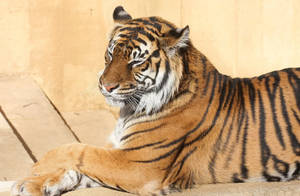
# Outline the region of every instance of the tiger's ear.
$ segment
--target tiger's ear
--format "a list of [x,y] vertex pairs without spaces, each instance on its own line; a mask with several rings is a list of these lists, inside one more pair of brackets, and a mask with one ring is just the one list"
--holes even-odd
[[113,13],[113,18],[115,23],[123,24],[128,21],[132,19],[132,17],[126,12],[122,6],[117,6],[119,7],[116,7]]
[[171,51],[175,51],[177,49],[182,48],[188,46],[189,40],[189,36],[190,32],[188,24],[187,26],[183,28],[179,28],[173,29],[166,33],[164,35],[160,40],[160,42],[161,46],[167,50]]

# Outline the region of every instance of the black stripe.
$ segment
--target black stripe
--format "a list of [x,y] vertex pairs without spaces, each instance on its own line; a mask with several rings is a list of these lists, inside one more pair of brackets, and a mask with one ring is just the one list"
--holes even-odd
[[202,92],[202,96],[205,96],[207,92],[209,83],[211,78],[211,72],[209,72],[205,81],[205,85]]
[[139,51],[140,54],[141,52],[141,50],[139,46],[135,45],[135,43],[131,40],[128,41],[132,44],[133,47]]
[[[238,108],[236,107],[235,106],[234,111],[232,117],[231,123],[228,129],[228,133],[225,141],[222,148],[222,152],[224,152],[227,148],[228,142],[229,144],[230,138],[231,136],[233,131],[233,127],[235,123],[235,118],[236,120]],[[230,83],[230,87],[228,91],[233,93],[230,93],[229,92],[227,98],[229,97],[229,93],[231,95],[231,97],[230,104],[228,105],[232,105],[235,99],[236,90],[237,88]],[[227,165],[230,157],[228,157],[226,163]],[[226,105],[228,103],[226,99],[226,101],[224,105]],[[233,87],[233,91],[232,89]]]
[[130,34],[119,34],[118,36],[122,38],[131,38],[133,36]]
[[222,90],[223,89],[222,86],[224,78],[221,74],[218,74],[218,86],[217,84],[218,88],[218,89],[219,94]]
[[[139,23],[135,22],[129,22],[125,24],[129,25],[133,25],[136,26],[141,25]],[[121,27],[120,25],[119,27]]]
[[182,146],[180,145],[176,147],[166,153],[163,154],[155,158],[147,160],[133,160],[133,162],[142,163],[151,163],[156,162],[169,157],[170,156],[175,152],[179,150],[181,150]]
[[255,113],[256,115],[255,106],[256,96],[255,89],[254,85],[253,85],[251,80],[247,79],[246,81],[248,86],[249,100],[251,106],[252,118],[254,123],[256,122]]
[[267,173],[267,164],[270,157],[270,150],[266,142],[266,134],[265,123],[266,119],[264,105],[260,91],[258,91],[259,105],[259,118],[260,122],[259,127],[259,136],[261,152],[261,162],[263,167],[262,176],[264,176],[267,181],[271,181],[276,179],[274,178],[268,174]]
[[300,118],[297,114],[295,110],[292,109],[293,114],[296,119],[300,125]]
[[188,178],[186,185],[185,184],[185,189],[192,188],[194,187],[195,183],[193,179],[193,174],[194,173],[190,172]]
[[118,185],[116,185],[117,189],[122,192],[129,193],[128,191]]
[[265,170],[263,173],[263,175],[265,178],[267,182],[280,182],[281,180],[281,178],[277,176],[273,176],[269,175]]
[[180,162],[179,162],[173,167],[176,167],[179,163],[179,168],[176,173],[175,176],[176,177],[179,175],[182,169],[184,164],[189,157],[196,151],[197,147],[195,147],[185,155]]
[[145,45],[146,47],[147,45],[146,41],[145,41],[142,39],[138,37],[133,40],[135,40]]
[[174,157],[174,158],[167,167],[162,170],[166,170],[165,175],[162,181],[162,183],[168,178],[171,172],[174,167],[173,164],[174,166],[174,164],[177,160],[179,156],[184,148],[184,146],[185,140],[183,141],[182,142],[175,156]]
[[145,148],[151,147],[162,143],[167,140],[165,139],[157,142],[151,143],[150,143],[139,146],[127,148],[121,149],[124,151],[128,151],[139,150]]
[[243,183],[244,181],[239,178],[238,179],[238,174],[236,173],[234,173],[231,180],[233,183]]
[[228,87],[228,92],[224,105],[224,109],[227,106],[230,100],[231,100],[232,103],[232,101],[235,96],[236,90],[236,82],[237,80],[236,79],[230,80],[232,79],[228,79],[227,81],[227,85],[229,88]]
[[155,62],[156,70],[155,77],[155,81],[156,83],[156,79],[159,72],[161,60],[160,58],[159,60],[156,64]]
[[274,167],[276,170],[278,172],[283,175],[283,176],[287,178],[288,176],[289,168],[289,164],[283,161],[278,159],[275,155],[272,155],[272,158],[274,163]]
[[[148,31],[147,33],[143,27],[125,27],[123,28],[122,28],[118,31],[122,32],[127,30],[127,31],[136,33],[136,32],[146,36],[150,41],[154,41],[155,39]],[[132,36],[134,36],[130,34],[131,33],[127,33],[129,34]],[[125,35],[127,35],[126,33]]]
[[182,180],[183,176],[179,177],[181,178],[178,178],[173,182],[169,185],[169,188],[173,190],[178,192],[182,192],[182,191],[178,185],[177,185],[180,180]]
[[120,32],[126,31],[133,32],[137,32],[144,31],[144,28],[140,26],[136,26],[138,27],[124,27],[120,29]]
[[168,185],[173,189],[179,190],[179,192],[182,192],[182,190],[179,185],[178,185],[180,181],[183,181],[181,180],[185,177],[181,176],[182,177],[178,178],[173,182],[171,183],[173,184]]
[[238,111],[239,109],[238,113],[238,117],[237,119],[238,123],[238,127],[236,137],[236,142],[238,142],[239,141],[241,129],[245,118],[245,103],[243,90],[242,86],[242,82],[240,79],[239,82],[237,84],[238,101],[239,104]]
[[164,126],[166,124],[162,123],[164,124],[161,124],[155,127],[143,130],[136,131],[129,134],[123,136],[120,140],[121,141],[125,140],[133,136],[134,135],[135,135],[148,132],[154,131]]
[[137,83],[145,85],[144,80],[141,79],[143,79],[140,75],[139,73],[135,73],[134,75],[134,79]]
[[151,42],[155,41],[155,38],[149,33],[145,31],[140,31],[142,32],[138,32],[146,36]]
[[249,123],[248,125],[248,115],[246,115],[246,117],[244,131],[242,144],[241,161],[241,166],[240,164],[241,174],[242,178],[247,179],[248,177],[248,169],[246,165],[246,156],[247,148],[246,150],[247,144],[248,128]]
[[259,105],[259,115],[260,119],[259,130],[259,134],[261,149],[261,158],[262,164],[265,168],[270,155],[270,150],[265,140],[266,139],[266,135],[265,124],[266,119],[264,105],[260,91],[258,91]]
[[135,50],[133,53],[133,58],[136,58],[137,52]]
[[[119,88],[120,91],[127,91],[135,88],[135,86],[131,84],[129,87]],[[119,93],[122,94],[124,96],[125,95],[129,95],[133,92],[121,92],[123,93]]]
[[88,178],[92,181],[96,183],[105,188],[108,188],[109,189],[118,191],[123,192],[129,193],[129,192],[125,190],[118,185],[115,186],[117,187],[115,187],[108,185],[105,183],[100,179],[96,176],[93,178],[96,178],[96,180],[86,175],[83,175]]
[[175,28],[176,27],[171,24],[161,20],[159,20],[155,17],[149,17],[149,19],[153,22],[161,23],[166,25],[171,28]]
[[[146,79],[150,79],[153,86],[155,83],[155,79],[152,78],[148,76],[145,76],[144,81],[143,79],[143,83]],[[141,73],[141,75],[142,75],[142,74]]]
[[152,21],[150,17],[149,19],[153,22],[150,22],[150,21],[138,18],[139,19],[135,19],[132,21],[142,22],[144,25],[148,25],[153,27],[159,31],[160,33],[162,26],[160,24],[153,20]]
[[181,179],[179,186],[179,188],[183,189],[183,186],[182,186],[185,179],[184,175]]
[[204,79],[206,77],[207,67],[207,58],[203,55],[202,54],[201,59],[203,67],[203,70],[202,75]]
[[175,100],[181,97],[182,96],[187,94],[191,92],[187,89],[181,91],[178,93],[174,95],[176,96],[173,96],[174,101]]
[[169,76],[171,70],[170,65],[168,60],[165,60],[165,70],[163,78],[161,82],[158,87],[157,86],[156,92],[159,92],[164,87],[168,80]]
[[147,65],[145,67],[141,69],[141,72],[146,72],[144,71],[148,70],[149,66],[150,63],[146,62],[148,63],[144,63]]
[[280,98],[282,114],[286,123],[286,129],[288,133],[290,140],[291,143],[293,148],[293,152],[298,156],[300,155],[300,145],[295,135],[292,130],[292,127],[287,110],[286,103],[286,101],[285,101],[282,88],[280,88]]
[[129,63],[128,62],[128,66],[131,70],[132,68],[135,64],[140,64],[138,63],[142,64],[140,60],[135,60],[133,61]]
[[107,188],[108,189],[122,192],[129,193],[129,192],[123,189],[117,188],[107,185],[102,185],[103,188]]
[[[227,154],[228,156],[227,155],[226,160],[224,164],[224,168],[228,168],[230,164],[231,160],[232,162],[232,157],[234,153],[235,149],[237,149],[237,144],[236,142],[232,142],[232,143]],[[228,137],[229,139],[232,134],[232,131],[231,129],[229,134],[230,136]],[[223,151],[225,150],[223,147]],[[232,127],[231,128],[232,130]]]
[[161,35],[161,33],[157,31],[154,30],[154,29],[147,27],[146,28],[146,29],[157,35],[159,38]]
[[182,48],[180,48],[179,53],[181,57],[182,64],[184,68],[184,72],[185,74],[189,74],[190,73],[189,66],[188,51],[186,47]]
[[273,81],[272,79],[273,86],[272,84],[273,90],[273,92],[270,88],[269,79],[269,77],[266,77],[265,80],[265,85],[268,95],[268,97],[270,101],[270,105],[272,113],[273,123],[275,128],[277,139],[278,139],[283,150],[285,149],[285,145],[282,134],[282,131],[279,125],[278,119],[277,118],[277,114],[275,106],[276,93],[278,88],[280,79],[278,74],[277,72],[273,72],[271,76],[275,79]]
[[150,58],[153,57],[157,58],[160,57],[160,52],[159,54],[160,50],[161,49],[158,49],[154,51],[153,52],[150,57]]

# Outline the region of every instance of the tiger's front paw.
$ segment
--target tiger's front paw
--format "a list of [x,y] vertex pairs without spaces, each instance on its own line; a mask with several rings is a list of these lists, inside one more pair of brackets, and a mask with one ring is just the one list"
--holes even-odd
[[42,187],[40,183],[39,182],[40,180],[33,178],[28,178],[21,181],[17,182],[12,186],[11,193],[12,196],[41,196],[43,195],[41,191],[41,187]]
[[78,172],[73,170],[70,170],[66,172],[64,171],[58,171],[58,172],[45,175],[41,176],[35,176],[27,178],[14,184],[12,188],[11,193],[13,196],[59,196],[64,193],[76,189],[80,183],[81,178]]

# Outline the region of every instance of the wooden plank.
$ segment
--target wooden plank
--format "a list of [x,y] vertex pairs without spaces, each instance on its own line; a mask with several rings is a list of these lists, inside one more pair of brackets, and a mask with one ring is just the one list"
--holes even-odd
[[100,146],[105,146],[106,143],[107,145],[108,138],[110,134],[114,129],[116,124],[116,121],[113,115],[109,111],[103,110],[98,110],[94,111],[88,111],[72,112],[68,112],[62,113],[64,117],[72,129],[80,139],[83,143],[95,145]]
[[5,192],[10,191],[10,190],[12,186],[15,182],[16,181],[0,181],[0,196],[1,196],[1,192]]
[[11,196],[9,192],[0,192],[0,196]]
[[31,167],[33,163],[32,159],[29,156],[22,145],[14,134],[13,131],[0,112],[0,169],[0,181],[13,180],[19,179],[26,176],[27,172],[29,172]]
[[48,151],[63,144],[67,143],[76,142],[75,137],[52,105],[36,83],[29,77],[25,76],[12,77],[2,76],[0,79],[0,104],[7,117],[11,123],[31,150],[34,156],[38,159]]
[[[290,182],[276,182],[270,183],[272,182],[256,183],[246,183],[224,184],[220,184],[202,185],[196,188],[189,190],[184,191],[181,193],[176,193],[168,195],[170,196],[221,196],[219,195],[226,196],[285,196],[300,195],[300,181],[292,181]],[[95,196],[101,195],[110,196],[126,196],[130,194],[128,194],[102,188],[96,188],[92,189],[83,189],[73,192],[66,193],[65,196],[86,196],[84,195]]]
[[[253,183],[217,184],[205,185],[201,185],[200,187],[189,190],[179,193],[170,194],[170,196],[221,196],[219,195],[226,196],[264,196],[268,195],[269,196],[273,195],[280,196],[289,196],[300,195],[300,181],[292,181],[290,182],[275,182]],[[103,188],[94,188],[90,189],[82,189],[77,191],[66,193],[65,196],[87,196],[85,195],[94,196],[102,195],[109,196],[126,196],[131,194],[123,193]],[[7,192],[0,193],[0,196],[8,196],[11,195]]]

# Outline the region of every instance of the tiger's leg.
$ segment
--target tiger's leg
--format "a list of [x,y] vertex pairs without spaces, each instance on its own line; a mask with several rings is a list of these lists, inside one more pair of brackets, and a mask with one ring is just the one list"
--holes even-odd
[[141,164],[134,161],[141,158],[145,158],[146,154],[141,155],[136,153],[123,151],[119,149],[109,149],[99,148],[82,144],[69,144],[48,152],[45,157],[33,166],[32,176],[25,179],[15,184],[12,190],[12,195],[29,196],[40,196],[44,195],[51,196],[57,196],[66,192],[82,188],[96,187],[100,186],[117,190],[145,195],[149,195],[162,189],[161,181],[162,177],[161,170],[150,165],[153,164]]

